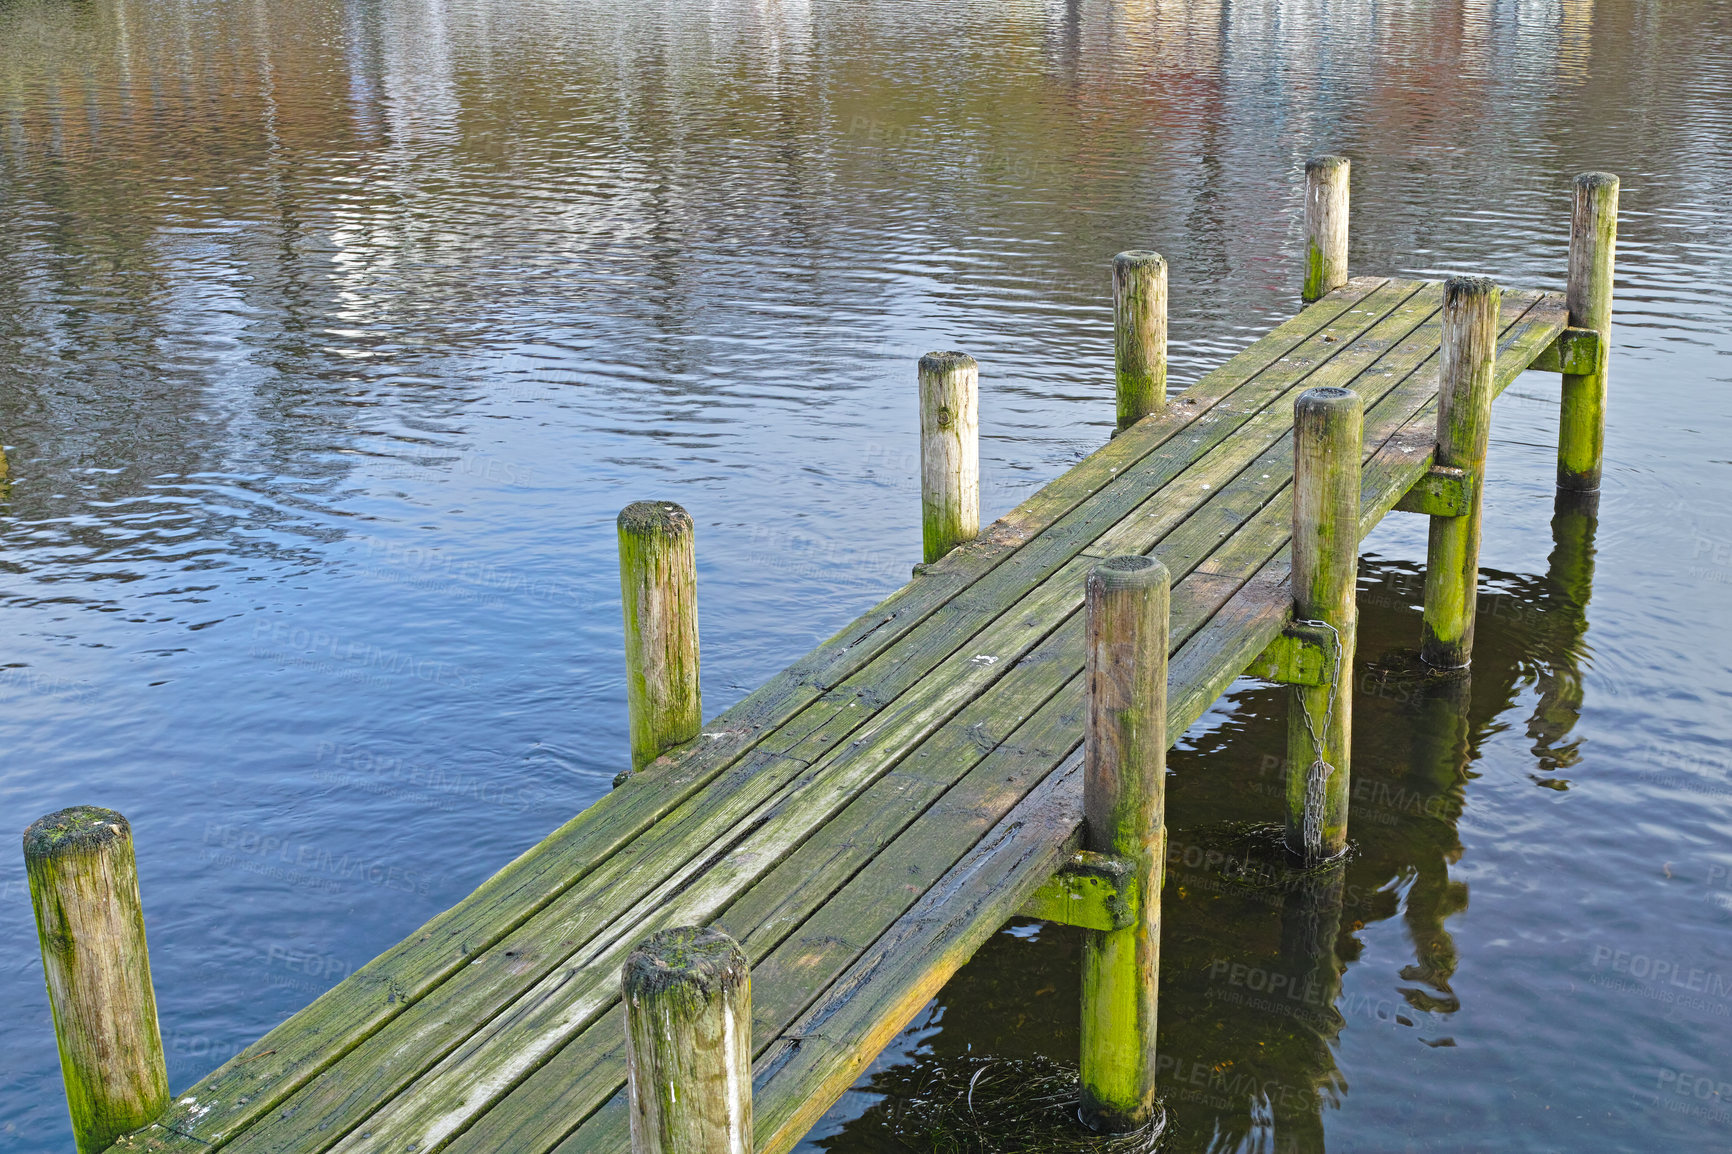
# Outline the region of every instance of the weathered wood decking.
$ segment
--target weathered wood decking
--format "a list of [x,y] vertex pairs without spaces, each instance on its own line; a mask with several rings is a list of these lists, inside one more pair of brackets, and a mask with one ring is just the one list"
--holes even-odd
[[[660,927],[715,923],[743,944],[753,968],[757,1150],[787,1151],[958,967],[1051,876],[1080,833],[1084,574],[1102,556],[1155,552],[1173,574],[1168,733],[1181,735],[1276,636],[1287,618],[1294,398],[1319,384],[1353,387],[1366,406],[1361,536],[1425,474],[1435,448],[1442,290],[1437,284],[1360,277],[1311,306],[1089,457],[709,725],[695,742],[663,756],[443,913],[185,1093],[158,1124],[120,1142],[135,1150],[571,1152],[628,1148],[620,965],[635,943]],[[1567,323],[1562,294],[1505,293],[1496,389],[1548,352]]]

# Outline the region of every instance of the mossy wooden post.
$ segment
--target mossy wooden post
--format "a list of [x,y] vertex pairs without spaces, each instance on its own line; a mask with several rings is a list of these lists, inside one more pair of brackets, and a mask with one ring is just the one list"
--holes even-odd
[[1292,561],[1295,619],[1324,623],[1332,633],[1330,656],[1320,685],[1291,685],[1288,724],[1285,841],[1289,854],[1307,866],[1336,857],[1345,848],[1350,775],[1352,676],[1357,630],[1356,584],[1364,407],[1358,395],[1346,388],[1324,387],[1308,390],[1295,401],[1295,462]]
[[1306,305],[1316,301],[1348,281],[1348,264],[1350,160],[1341,156],[1323,156],[1307,160],[1305,198],[1305,271],[1302,299]]
[[1086,687],[1084,762],[1084,815],[1088,848],[1132,863],[1138,918],[1124,930],[1085,930],[1081,1027],[1082,1119],[1096,1131],[1131,1131],[1149,1122],[1155,1106],[1156,1036],[1161,891],[1165,852],[1164,809],[1170,578],[1166,567],[1153,557],[1121,556],[1106,559],[1092,570],[1086,586]]
[[919,362],[922,496],[923,560],[930,565],[956,546],[979,536],[978,368],[974,359],[964,353],[938,351],[924,355]]
[[1162,256],[1151,251],[1131,250],[1116,254],[1113,264],[1117,429],[1122,432],[1149,414],[1166,409],[1167,347],[1167,264]]
[[687,928],[660,931],[635,948],[623,965],[622,992],[627,1012],[627,1060],[632,1154],[752,1154],[751,992],[748,960],[737,942],[718,929]]
[[1562,490],[1597,491],[1601,481],[1619,190],[1619,178],[1611,173],[1589,172],[1575,177],[1566,300],[1571,327],[1595,330],[1600,335],[1598,371],[1589,375],[1565,374],[1562,378],[1557,484]]
[[155,1121],[169,1104],[165,1059],[158,1023],[130,827],[123,815],[101,807],[76,806],[42,817],[24,832],[23,847],[46,979],[77,1150],[84,1154],[106,1149],[117,1137]]
[[1474,629],[1483,486],[1493,391],[1501,289],[1485,277],[1450,277],[1445,281],[1436,464],[1464,470],[1470,494],[1467,511],[1459,516],[1431,516],[1424,603],[1421,658],[1436,669],[1464,668],[1471,659]]
[[617,517],[624,621],[631,764],[633,771],[641,769],[667,749],[696,737],[702,723],[699,678],[699,654],[693,521],[680,505],[664,501],[646,501],[630,504]]

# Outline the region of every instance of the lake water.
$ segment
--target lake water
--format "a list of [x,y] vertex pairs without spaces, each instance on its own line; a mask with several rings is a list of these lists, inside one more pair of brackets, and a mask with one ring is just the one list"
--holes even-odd
[[[863,3],[546,0],[0,0],[0,432],[12,469],[0,526],[0,828],[79,802],[116,807],[133,821],[172,1085],[180,1090],[474,886],[602,792],[627,761],[614,514],[633,499],[677,499],[697,521],[706,713],[719,711],[903,582],[919,551],[914,360],[929,348],[963,348],[980,360],[984,513],[996,517],[1105,440],[1113,422],[1108,261],[1121,248],[1156,248],[1171,261],[1174,385],[1190,383],[1296,307],[1302,159],[1323,150],[1354,158],[1352,267],[1362,273],[1487,272],[1508,286],[1562,288],[1571,176],[1591,167],[1623,176],[1607,472],[1598,518],[1552,508],[1557,376],[1525,375],[1495,411],[1477,654],[1470,686],[1420,692],[1402,672],[1417,637],[1424,522],[1393,514],[1365,547],[1354,763],[1356,856],[1333,888],[1269,889],[1237,854],[1240,823],[1275,820],[1285,695],[1246,681],[1186,736],[1172,762],[1161,1038],[1164,1087],[1181,1151],[1732,1150],[1732,216],[1732,9],[1709,1]],[[1077,1054],[1076,932],[1020,923],[994,939],[812,1134],[811,1149],[889,1151],[920,1064]],[[0,855],[0,1152],[71,1148],[20,854]]]

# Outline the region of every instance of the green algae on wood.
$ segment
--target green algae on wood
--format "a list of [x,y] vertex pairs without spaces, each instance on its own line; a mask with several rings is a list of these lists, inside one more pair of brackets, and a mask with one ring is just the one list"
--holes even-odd
[[624,963],[621,981],[623,1000],[627,1008],[627,1057],[632,1154],[752,1154],[751,985],[747,959],[736,942],[720,930],[680,927],[655,933],[634,949]]
[[633,771],[640,770],[669,748],[695,738],[702,724],[693,521],[677,503],[645,500],[628,505],[618,516],[618,537],[624,622],[631,765]]
[[1246,668],[1246,675],[1281,684],[1315,686],[1322,685],[1330,674],[1334,653],[1334,637],[1323,628],[1292,623]]
[[979,536],[978,365],[967,353],[931,352],[920,358],[918,371],[920,412],[923,556],[925,564],[936,562],[956,547]]
[[1352,389],[1328,387],[1308,390],[1295,404],[1292,536],[1294,617],[1301,623],[1321,622],[1334,639],[1331,663],[1320,685],[1293,685],[1289,691],[1285,839],[1288,852],[1307,866],[1334,857],[1345,849],[1350,773],[1352,674],[1357,625],[1355,594],[1361,496],[1361,458],[1365,434],[1362,399]]
[[170,1103],[164,1052],[158,1024],[130,826],[121,814],[98,806],[76,806],[45,816],[25,830],[23,848],[75,1141],[79,1154],[103,1151],[119,1136],[155,1121]]
[[1304,216],[1305,240],[1305,272],[1301,299],[1306,305],[1318,300],[1348,281],[1348,243],[1350,160],[1341,156],[1321,156],[1306,161]]
[[1136,876],[1135,866],[1127,859],[1086,850],[1073,855],[1028,901],[1018,912],[1018,916],[1049,921],[1091,930],[1110,931],[1130,928],[1140,916],[1142,886]]
[[1471,506],[1474,490],[1474,480],[1464,469],[1435,464],[1402,498],[1396,506],[1397,510],[1432,516],[1458,517],[1467,513]]
[[1578,375],[1598,374],[1602,341],[1599,333],[1591,329],[1566,328],[1529,367],[1533,370]]
[[1089,574],[1086,589],[1086,680],[1083,813],[1087,848],[1127,860],[1133,867],[1140,916],[1127,928],[1084,932],[1081,1031],[1082,1121],[1097,1131],[1119,1133],[1142,1128],[1156,1111],[1156,1058],[1161,894],[1165,853],[1164,823],[1170,578],[1167,568],[1154,557],[1131,555],[1102,560]]
[[1597,365],[1592,373],[1565,373],[1562,383],[1557,475],[1558,488],[1588,492],[1599,489],[1602,471],[1615,253],[1620,184],[1618,176],[1603,171],[1579,174],[1574,180],[1567,293],[1570,326],[1594,330],[1599,336]]
[[1462,470],[1469,486],[1467,508],[1459,515],[1431,517],[1425,588],[1421,658],[1432,667],[1447,669],[1465,667],[1470,660],[1473,642],[1483,486],[1494,386],[1501,289],[1487,277],[1452,277],[1446,282],[1437,433],[1436,464]]
[[1166,408],[1168,326],[1167,321],[1167,263],[1159,253],[1130,249],[1115,256],[1113,263],[1113,282],[1117,429],[1122,432],[1149,414]]

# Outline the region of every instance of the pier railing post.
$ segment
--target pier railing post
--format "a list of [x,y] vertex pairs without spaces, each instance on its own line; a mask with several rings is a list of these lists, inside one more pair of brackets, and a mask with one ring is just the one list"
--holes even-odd
[[669,748],[697,736],[702,724],[693,521],[684,508],[669,501],[646,501],[630,504],[617,517],[625,643],[631,764],[635,773]]
[[748,960],[737,942],[718,929],[680,928],[656,933],[633,950],[622,967],[622,992],[627,1014],[627,1060],[632,1154],[751,1154],[753,1148],[751,1044],[752,1003]]
[[24,832],[23,847],[47,985],[77,1150],[82,1154],[104,1150],[119,1136],[155,1121],[170,1103],[165,1058],[157,1017],[130,825],[120,813],[93,806],[77,806],[44,816]]
[[955,547],[979,535],[978,366],[973,358],[963,353],[938,351],[925,354],[919,362],[922,498],[923,560],[930,565]]
[[1292,573],[1295,619],[1316,624],[1330,634],[1330,654],[1319,685],[1291,685],[1288,723],[1285,843],[1289,853],[1308,866],[1332,858],[1345,849],[1349,792],[1352,678],[1357,626],[1356,591],[1363,420],[1363,405],[1357,394],[1345,388],[1325,387],[1308,390],[1295,402]]
[[1306,164],[1305,215],[1305,271],[1302,300],[1307,305],[1348,282],[1348,262],[1350,161],[1346,157],[1330,155],[1312,158]]
[[1084,814],[1088,848],[1129,861],[1135,876],[1137,919],[1125,929],[1085,931],[1081,1036],[1082,1118],[1096,1131],[1121,1132],[1148,1124],[1155,1106],[1156,1036],[1161,891],[1165,856],[1164,803],[1170,579],[1166,567],[1152,557],[1122,556],[1105,559],[1089,574],[1086,590],[1086,672]]
[[1116,254],[1113,265],[1117,430],[1123,431],[1151,413],[1163,410],[1166,406],[1167,348],[1167,264],[1162,256],[1151,251],[1131,250]]
[[1450,277],[1445,281],[1436,464],[1463,470],[1467,480],[1468,508],[1461,516],[1431,516],[1424,600],[1422,659],[1436,669],[1464,668],[1471,659],[1474,631],[1483,485],[1493,391],[1501,289],[1485,277]]
[[1575,177],[1567,290],[1568,321],[1572,327],[1595,330],[1600,336],[1597,372],[1587,375],[1565,374],[1562,379],[1557,485],[1562,490],[1597,491],[1601,481],[1619,190],[1619,178],[1611,173],[1589,172]]

